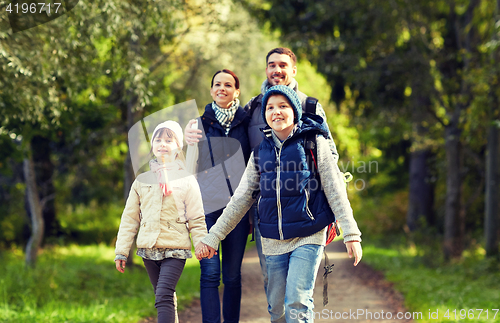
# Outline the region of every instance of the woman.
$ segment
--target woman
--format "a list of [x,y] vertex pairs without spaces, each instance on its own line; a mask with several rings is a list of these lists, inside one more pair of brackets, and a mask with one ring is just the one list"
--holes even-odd
[[[210,93],[214,101],[205,106],[205,112],[198,121],[198,127],[203,127],[207,139],[198,143],[197,177],[201,189],[205,211],[205,218],[208,230],[213,226],[223,211],[238,184],[251,151],[247,133],[248,121],[247,114],[239,104],[238,97],[240,93],[238,77],[231,70],[223,69],[215,73],[212,79]],[[203,323],[221,323],[220,311],[221,307],[218,289],[220,284],[221,266],[224,289],[222,307],[223,321],[227,323],[239,322],[241,298],[241,264],[250,227],[247,214],[221,244],[222,258],[218,255],[210,259],[201,259],[200,293]],[[184,131],[188,132],[196,121],[192,120]]]

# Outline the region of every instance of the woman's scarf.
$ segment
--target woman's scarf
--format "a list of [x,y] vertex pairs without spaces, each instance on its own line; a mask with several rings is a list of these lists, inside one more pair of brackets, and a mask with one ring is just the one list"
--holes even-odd
[[226,109],[220,108],[215,102],[212,102],[212,107],[215,113],[216,118],[219,123],[224,127],[226,136],[228,134],[231,124],[234,119],[235,114],[239,106],[239,100],[235,99],[230,107]]
[[172,187],[169,182],[167,172],[170,171],[177,171],[183,169],[182,162],[176,159],[172,162],[169,162],[164,164],[160,163],[156,158],[150,160],[149,165],[151,170],[156,176],[162,192],[163,196],[167,196],[172,194]]

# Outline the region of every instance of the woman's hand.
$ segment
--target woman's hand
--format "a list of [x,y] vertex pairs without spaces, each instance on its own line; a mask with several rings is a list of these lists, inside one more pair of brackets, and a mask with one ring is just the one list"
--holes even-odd
[[198,260],[200,260],[204,258],[208,258],[209,259],[213,257],[213,256],[217,254],[217,251],[213,248],[201,242],[199,242],[195,248],[195,255]]
[[201,136],[202,131],[200,129],[196,128],[192,128],[192,127],[196,122],[197,124],[197,120],[193,119],[189,121],[184,130],[184,137],[186,141],[189,145],[193,145],[196,143],[198,143],[200,138],[202,138],[202,134]]
[[360,261],[362,257],[362,249],[361,245],[359,241],[351,241],[345,243],[349,257],[350,258],[352,258],[354,255],[355,259],[354,266],[358,266],[357,265]]
[[119,272],[124,273],[126,265],[126,260],[115,260],[116,268]]

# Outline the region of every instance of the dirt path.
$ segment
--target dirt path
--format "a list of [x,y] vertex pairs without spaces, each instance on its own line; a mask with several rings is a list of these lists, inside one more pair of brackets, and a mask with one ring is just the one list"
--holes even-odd
[[[316,316],[315,323],[334,322],[375,322],[379,323],[392,322],[412,322],[411,320],[395,319],[398,312],[405,312],[402,296],[393,290],[392,285],[384,280],[382,275],[361,262],[357,267],[353,267],[353,260],[348,258],[343,242],[338,241],[327,246],[327,253],[331,263],[335,264],[333,273],[328,276],[329,287],[328,292],[329,302],[324,308],[322,304],[323,282],[322,278],[324,261],[322,261],[315,288],[314,299]],[[240,318],[240,323],[259,323],[270,322],[270,317],[267,311],[267,304],[256,249],[251,249],[246,252],[243,262],[242,271],[242,284],[243,288]],[[202,323],[199,301],[197,300],[187,309],[178,315],[180,323]],[[387,319],[390,314],[393,319]]]

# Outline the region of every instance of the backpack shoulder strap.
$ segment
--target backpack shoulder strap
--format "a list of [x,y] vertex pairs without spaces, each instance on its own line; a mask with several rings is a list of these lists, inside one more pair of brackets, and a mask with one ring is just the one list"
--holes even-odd
[[308,96],[306,99],[305,104],[305,108],[304,112],[314,114],[316,114],[316,108],[318,100],[316,98]]
[[252,116],[254,112],[257,107],[258,103],[262,101],[263,94],[261,93],[253,99],[251,105],[249,113],[249,116]]
[[[304,139],[304,146],[306,153],[306,158],[308,166],[311,171],[316,179],[320,184],[320,179],[317,162],[317,148],[316,137],[317,133],[313,132],[309,132]],[[340,236],[340,231],[337,224],[337,221],[333,221],[329,226],[327,230],[327,238],[326,245],[328,245],[336,236]],[[328,302],[327,298],[325,302]]]
[[310,132],[308,133],[307,133],[304,139],[304,148],[306,152],[306,157],[307,163],[309,168],[313,173],[315,177],[319,175],[318,171],[317,162],[317,155],[316,132]]

